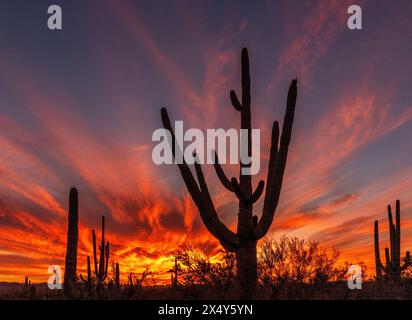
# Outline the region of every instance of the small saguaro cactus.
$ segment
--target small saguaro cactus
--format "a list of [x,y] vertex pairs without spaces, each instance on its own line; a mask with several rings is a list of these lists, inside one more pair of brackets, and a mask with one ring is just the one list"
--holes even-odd
[[28,290],[30,286],[30,281],[28,276],[25,276],[25,284],[24,286],[25,290]]
[[105,237],[105,218],[106,217],[102,216],[101,242],[99,247],[100,255],[99,261],[97,258],[96,241],[96,235],[94,229],[92,231],[93,248],[94,264],[96,279],[98,288],[102,286],[103,283],[107,276],[109,258],[110,246],[108,241],[106,244]]
[[396,202],[395,216],[395,224],[393,223],[392,210],[391,206],[388,204],[388,217],[390,241],[390,248],[385,248],[385,258],[386,262],[385,267],[382,263],[380,258],[379,237],[379,230],[378,221],[374,221],[374,235],[375,255],[376,279],[382,279],[384,272],[385,278],[398,279],[401,277],[401,272],[411,265],[409,250],[406,252],[403,264],[401,264],[401,232],[400,209],[400,202],[398,199]]
[[179,282],[178,281],[178,273],[180,269],[180,267],[178,263],[178,257],[175,257],[174,260],[174,267],[168,271],[171,272],[171,285],[175,287],[178,286]]
[[28,276],[25,276],[25,279],[23,289],[23,295],[26,296],[29,294],[31,286],[31,281],[30,281]]
[[120,270],[119,263],[116,263],[115,268],[115,285],[117,289],[120,289]]
[[69,294],[72,289],[76,286],[77,280],[77,257],[78,235],[78,194],[76,188],[71,188],[69,196],[68,226],[67,241],[67,245],[65,261],[64,284],[64,290],[65,294]]

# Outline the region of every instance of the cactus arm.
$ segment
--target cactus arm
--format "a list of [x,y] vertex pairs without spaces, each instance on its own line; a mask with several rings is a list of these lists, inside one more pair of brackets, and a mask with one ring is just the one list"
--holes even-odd
[[[199,211],[202,220],[208,230],[221,242],[223,242],[229,246],[236,247],[240,244],[236,234],[226,227],[219,219],[212,202],[208,200],[211,196],[207,196],[207,187],[200,165],[196,165],[199,182],[203,190],[200,189],[187,164],[183,158],[183,163],[178,165],[181,175],[192,198]],[[166,108],[161,108],[161,113],[163,125],[165,129],[169,130],[172,137],[172,151],[174,157],[175,155],[175,137]]]
[[[187,164],[183,159],[183,164],[177,164],[182,177],[189,192],[192,198],[196,205],[196,206],[201,207],[203,202],[200,189],[199,188]],[[171,144],[172,152],[174,158],[176,155],[175,148],[176,140],[175,136],[168,113],[166,108],[161,108],[161,115],[163,127],[170,132],[172,139]],[[180,150],[177,152],[181,152]]]
[[231,102],[233,106],[236,110],[240,112],[242,109],[241,103],[240,103],[234,90],[231,90],[230,92],[230,96]]
[[103,280],[104,280],[105,265],[105,218],[106,217],[102,216],[102,224],[101,237],[102,237],[101,241],[100,252],[100,260],[99,269],[100,279]]
[[390,244],[391,264],[394,269],[396,266],[396,258],[397,260],[396,254],[397,250],[396,245],[396,233],[395,226],[393,223],[390,229],[390,238],[391,242]]
[[390,256],[389,249],[387,248],[385,248],[385,252],[386,268],[386,273],[390,273],[390,272],[392,268],[392,264]]
[[230,98],[233,106],[237,111],[242,112],[246,108],[250,108],[251,99],[250,88],[250,77],[248,52],[246,48],[243,48],[241,54],[241,63],[242,81],[241,79],[242,85],[242,102],[241,104],[234,90],[230,90]]
[[380,263],[380,267],[382,271],[383,270],[386,274],[388,271],[388,269],[382,264],[384,263]]
[[234,192],[239,200],[246,204],[247,204],[247,197],[242,193],[241,188],[235,177],[234,176],[231,180],[232,187],[234,191]]
[[[254,230],[255,236],[258,239],[262,238],[267,232],[271,226],[276,208],[279,200],[283,177],[286,165],[288,151],[291,138],[297,95],[297,79],[294,79],[291,84],[288,92],[287,103],[282,132],[280,139],[280,144],[278,152],[275,152],[276,146],[272,144],[276,141],[276,123],[273,127],[272,134],[271,159],[269,161],[269,165],[267,187],[265,197],[266,206],[265,206],[260,220]],[[270,167],[274,161],[276,163],[274,172],[270,171],[274,170]],[[277,158],[273,160],[272,155]]]
[[109,252],[110,248],[109,245],[109,241],[106,245],[105,250],[105,265],[104,272],[102,280],[105,280],[107,276],[108,271],[109,259]]
[[96,243],[96,237],[94,229],[92,231],[93,247],[93,252],[94,262],[95,274],[97,278],[98,276],[98,265],[97,260]]
[[234,192],[231,182],[226,176],[221,166],[220,166],[218,157],[216,152],[214,152],[214,167],[217,175],[220,181],[224,187],[228,190],[232,192]]
[[238,199],[244,203],[246,205],[250,205],[254,203],[259,199],[262,194],[264,189],[264,185],[265,185],[263,180],[260,180],[256,189],[250,197],[245,196],[241,190],[239,183],[238,183],[236,178],[232,178],[231,181],[232,187]]
[[265,194],[263,212],[267,212],[271,206],[270,195],[272,193],[275,174],[276,168],[276,161],[278,152],[279,134],[279,125],[278,121],[274,121],[272,125],[271,140],[271,145],[269,157],[268,167],[267,180]]
[[201,218],[206,227],[212,235],[213,235],[221,242],[223,246],[230,247],[239,247],[239,241],[236,234],[226,227],[219,219],[209,192],[200,164],[196,160],[195,164],[195,168],[201,191],[203,199],[202,204],[205,207],[202,209],[198,207]]
[[391,207],[389,204],[387,208],[388,214],[388,227],[390,238],[390,250],[391,264],[394,260],[395,253],[394,252],[395,245],[394,241],[395,241],[394,237],[395,235],[394,231],[392,212]]
[[213,204],[213,201],[210,195],[207,184],[202,171],[201,166],[197,157],[195,153],[194,155],[195,161],[195,170],[201,193],[204,199],[206,204],[211,204],[211,208],[208,209],[211,210],[213,214],[217,215],[217,213]]
[[250,198],[249,199],[250,204],[257,202],[263,193],[264,188],[265,184],[266,183],[262,180],[260,180],[257,187]]
[[407,251],[405,256],[404,263],[401,267],[400,270],[401,268],[401,272],[402,271],[409,267],[411,263],[410,257],[410,253],[411,252]]

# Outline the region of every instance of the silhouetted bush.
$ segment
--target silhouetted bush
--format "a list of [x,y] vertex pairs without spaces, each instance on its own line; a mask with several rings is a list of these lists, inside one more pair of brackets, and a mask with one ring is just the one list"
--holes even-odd
[[235,288],[236,264],[236,258],[234,254],[226,251],[221,251],[221,256],[220,261],[212,262],[208,254],[190,245],[185,245],[180,248],[173,257],[178,260],[178,284],[185,287],[192,287],[198,285],[208,286],[227,293],[231,289]]
[[342,280],[342,267],[337,265],[337,260],[339,256],[339,252],[335,249],[327,250],[319,246],[319,243],[311,240],[307,241],[302,239],[295,238],[291,238],[284,236],[280,240],[268,239],[261,244],[258,259],[259,279],[262,284],[271,286],[281,284],[288,282],[297,283],[308,283],[319,284],[334,280]]

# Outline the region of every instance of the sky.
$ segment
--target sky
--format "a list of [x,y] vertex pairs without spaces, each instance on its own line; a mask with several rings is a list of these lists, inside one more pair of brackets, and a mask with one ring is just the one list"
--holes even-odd
[[[288,88],[292,79],[298,77],[298,97],[292,138],[281,197],[268,237],[296,236],[317,241],[326,248],[335,247],[341,251],[342,259],[365,262],[373,273],[373,221],[380,220],[381,249],[388,245],[386,206],[401,200],[402,230],[402,256],[412,245],[412,67],[410,56],[412,49],[412,2],[405,0],[356,1],[363,13],[363,30],[349,30],[347,9],[354,1],[186,1],[79,1],[39,1],[7,0],[0,5],[0,281],[21,281],[26,274],[35,282],[47,282],[49,264],[63,267],[66,244],[68,197],[71,186],[79,190],[79,273],[85,273],[87,255],[92,255],[92,228],[100,235],[100,216],[106,216],[106,237],[111,243],[111,262],[119,262],[122,274],[141,273],[147,266],[152,270],[152,283],[169,281],[170,255],[181,245],[189,243],[208,252],[212,258],[218,256],[219,243],[206,231],[175,165],[156,166],[152,160],[152,132],[161,127],[160,108],[167,106],[172,120],[183,120],[185,128],[239,128],[239,116],[230,104],[229,90],[240,91],[240,51],[245,46],[249,49],[252,85],[252,126],[261,130],[261,171],[253,180],[265,179],[272,121],[283,119]],[[220,217],[233,231],[236,225],[237,199],[222,187],[210,165],[204,165],[204,173]],[[48,30],[47,25],[47,7],[51,4],[61,5],[63,13],[63,30]],[[224,165],[229,176],[237,174],[238,166]],[[262,198],[253,209],[259,217],[263,205]]]

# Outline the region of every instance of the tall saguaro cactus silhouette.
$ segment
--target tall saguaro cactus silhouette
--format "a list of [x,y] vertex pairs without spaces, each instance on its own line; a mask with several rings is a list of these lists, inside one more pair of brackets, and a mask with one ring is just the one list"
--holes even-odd
[[[253,205],[261,196],[265,187],[264,181],[260,181],[255,191],[252,190],[252,179],[250,175],[242,175],[242,168],[246,168],[251,165],[240,163],[240,171],[239,182],[236,178],[228,179],[219,163],[216,153],[214,166],[218,177],[225,188],[236,195],[239,201],[239,207],[237,233],[233,232],[220,221],[209,192],[200,164],[196,160],[195,167],[198,182],[194,178],[190,169],[185,161],[177,165],[188,190],[198,210],[203,223],[211,234],[218,239],[224,248],[236,253],[237,263],[237,275],[242,297],[247,298],[252,297],[257,281],[257,262],[256,251],[257,241],[267,233],[272,223],[277,205],[279,200],[291,137],[297,94],[297,82],[295,78],[291,84],[288,92],[286,110],[282,132],[280,136],[278,121],[273,122],[271,138],[271,145],[263,210],[260,220],[253,212]],[[247,148],[249,157],[252,149],[251,132],[251,103],[250,80],[248,51],[245,47],[241,52],[242,88],[242,97],[241,102],[234,91],[230,91],[230,97],[233,107],[241,114],[241,123],[240,128],[248,130],[248,143]],[[171,133],[173,157],[177,157],[175,153],[182,151],[175,150],[176,140],[166,108],[161,108],[161,115],[163,126]]]
[[110,246],[108,241],[106,244],[105,237],[105,218],[106,217],[102,216],[101,242],[99,249],[100,252],[99,263],[97,258],[96,241],[96,235],[94,229],[92,231],[93,248],[93,252],[95,272],[98,290],[102,285],[107,276],[109,258]]
[[77,277],[76,273],[77,269],[77,257],[78,235],[78,194],[76,188],[71,188],[69,196],[68,226],[67,240],[67,244],[65,262],[64,286],[64,290],[65,294],[70,294],[71,290],[76,286],[77,281]]
[[390,248],[385,248],[385,254],[386,266],[383,265],[380,258],[379,237],[379,232],[378,221],[374,221],[374,234],[375,256],[376,275],[377,279],[382,279],[384,273],[387,278],[395,279],[399,279],[402,271],[411,265],[410,256],[410,252],[407,250],[404,260],[404,262],[401,266],[401,231],[400,208],[400,201],[396,200],[395,219],[395,224],[393,223],[392,210],[391,206],[388,204],[388,217],[390,241]]

